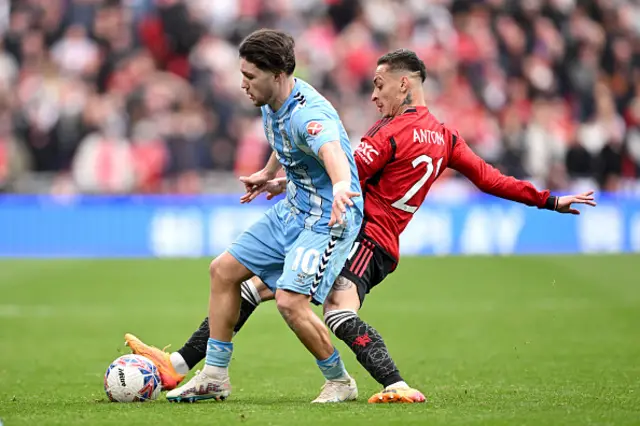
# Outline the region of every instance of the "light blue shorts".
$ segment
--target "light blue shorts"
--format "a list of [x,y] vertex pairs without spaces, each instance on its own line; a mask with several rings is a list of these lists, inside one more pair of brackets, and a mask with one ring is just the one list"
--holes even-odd
[[347,227],[340,238],[305,228],[305,215],[296,211],[286,200],[282,200],[266,212],[262,218],[241,234],[228,250],[230,254],[262,280],[272,290],[281,289],[312,296],[314,303],[322,304],[345,263],[362,224],[362,216],[357,209],[347,209]]

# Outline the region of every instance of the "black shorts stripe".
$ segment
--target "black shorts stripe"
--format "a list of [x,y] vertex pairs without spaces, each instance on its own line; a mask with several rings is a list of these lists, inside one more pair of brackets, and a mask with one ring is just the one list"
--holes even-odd
[[367,236],[362,231],[354,244],[355,252],[345,264],[340,274],[344,278],[352,282],[356,285],[361,306],[367,293],[374,287],[384,280],[386,276],[395,269],[397,262],[394,258]]

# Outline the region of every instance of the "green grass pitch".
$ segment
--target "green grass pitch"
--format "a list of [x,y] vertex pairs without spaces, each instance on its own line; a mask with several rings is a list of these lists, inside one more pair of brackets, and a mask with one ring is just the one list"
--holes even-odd
[[365,402],[379,387],[357,363],[349,349],[337,342],[349,371],[359,381],[359,402],[327,406],[310,405],[324,381],[312,358],[285,325],[272,304],[263,304],[236,339],[231,374],[234,390],[230,399],[224,403],[169,404],[164,397],[146,404],[109,404],[102,388],[103,373],[110,362],[125,351],[122,334],[132,331],[148,342],[162,347],[170,342],[176,350],[206,314],[208,299],[207,260],[63,260],[45,261],[5,260],[0,262],[0,420],[6,425],[120,425],[124,424],[255,425],[385,425],[389,424],[478,425],[640,425],[640,256],[534,256],[528,257],[479,257],[403,258],[398,270],[370,294],[360,314],[383,334],[406,380],[427,394],[428,404],[374,406]]

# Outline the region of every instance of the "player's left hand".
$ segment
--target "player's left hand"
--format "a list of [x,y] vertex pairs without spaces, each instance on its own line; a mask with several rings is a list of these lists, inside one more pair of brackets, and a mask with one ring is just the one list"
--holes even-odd
[[240,199],[241,203],[246,203],[251,201],[257,197],[260,193],[264,192],[267,182],[272,178],[263,170],[261,170],[249,176],[242,176],[238,179],[244,184],[246,192]]
[[340,190],[334,194],[334,200],[333,200],[331,217],[329,223],[329,227],[331,227],[337,223],[343,226],[344,222],[343,216],[346,212],[346,205],[350,206],[354,205],[351,198],[360,196],[362,194],[348,190]]
[[589,191],[578,195],[574,195],[562,196],[558,198],[558,203],[555,211],[562,213],[567,213],[576,215],[580,215],[580,211],[574,208],[572,208],[572,204],[585,204],[591,206],[596,206],[593,195],[595,191]]
[[247,190],[247,192],[241,197],[240,202],[243,203],[248,203],[252,201],[259,195],[262,193],[267,193],[266,199],[270,200],[276,196],[286,191],[286,177],[282,177],[269,180],[263,184],[254,186]]

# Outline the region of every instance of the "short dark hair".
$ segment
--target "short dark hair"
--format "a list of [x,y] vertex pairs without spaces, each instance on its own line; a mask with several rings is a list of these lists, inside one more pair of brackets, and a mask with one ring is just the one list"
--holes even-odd
[[240,57],[253,64],[260,69],[264,71],[269,71],[278,74],[283,72],[287,75],[292,75],[295,69],[296,64],[294,46],[295,48],[295,40],[288,34],[280,31],[269,29],[260,29],[247,36],[242,42],[239,47],[239,53]]
[[415,52],[407,49],[398,49],[382,56],[378,59],[377,64],[378,66],[387,64],[390,70],[405,70],[411,72],[419,72],[422,83],[426,78],[426,68],[424,62],[419,58]]

